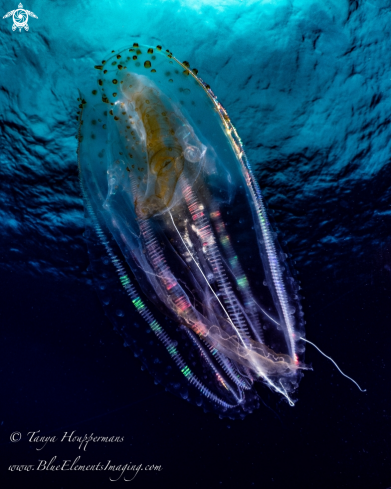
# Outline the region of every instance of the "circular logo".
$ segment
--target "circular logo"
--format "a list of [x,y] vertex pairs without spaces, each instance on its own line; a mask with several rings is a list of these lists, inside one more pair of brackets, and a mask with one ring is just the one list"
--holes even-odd
[[17,28],[21,28],[27,25],[28,20],[28,16],[27,12],[23,9],[16,9],[13,15],[14,24],[15,24]]

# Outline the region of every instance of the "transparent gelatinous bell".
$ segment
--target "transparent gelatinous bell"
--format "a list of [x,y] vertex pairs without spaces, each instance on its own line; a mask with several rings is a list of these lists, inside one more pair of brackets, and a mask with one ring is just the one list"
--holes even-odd
[[107,312],[127,342],[159,382],[168,389],[198,404],[232,417],[242,416],[256,407],[258,396],[253,383],[259,380],[291,402],[300,378],[304,351],[302,315],[295,284],[269,222],[258,184],[254,177],[239,138],[227,114],[210,89],[185,62],[179,63],[168,50],[135,44],[131,47],[115,52],[98,68],[97,85],[82,91],[78,152],[81,182],[86,209],[89,251],[98,289]]

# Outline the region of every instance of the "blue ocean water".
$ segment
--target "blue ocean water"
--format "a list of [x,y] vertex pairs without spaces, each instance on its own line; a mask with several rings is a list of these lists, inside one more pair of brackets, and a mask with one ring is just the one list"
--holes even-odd
[[[35,13],[39,19],[29,17],[29,31],[12,30],[12,16],[1,20],[0,114],[0,204],[2,236],[0,243],[3,389],[6,401],[2,416],[1,447],[7,455],[2,472],[12,488],[26,483],[66,487],[94,482],[98,487],[110,484],[106,475],[63,473],[61,480],[56,474],[28,473],[17,479],[7,469],[11,463],[34,463],[44,456],[28,443],[8,444],[11,432],[40,429],[44,433],[68,430],[125,435],[126,447],[94,446],[85,456],[91,461],[108,458],[143,463],[161,463],[165,469],[151,478],[140,473],[134,484],[154,483],[172,487],[230,487],[239,480],[243,487],[283,487],[294,479],[304,487],[390,487],[388,386],[390,380],[388,358],[391,265],[390,230],[391,177],[389,152],[390,10],[389,1],[306,0],[234,1],[168,1],[76,3],[33,1],[23,7]],[[308,338],[336,360],[344,370],[369,391],[363,395],[338,374],[332,365],[308,345],[306,359],[315,371],[306,372],[299,389],[299,402],[294,409],[274,399],[266,389],[260,391],[265,404],[242,422],[223,421],[167,394],[143,371],[107,321],[92,286],[84,237],[84,214],[78,178],[76,151],[78,92],[87,82],[93,69],[111,50],[123,47],[134,41],[166,47],[180,60],[189,60],[224,105],[240,135],[272,216],[279,240],[300,278]],[[60,444],[45,451],[45,456],[72,457],[79,453]],[[1,17],[18,6],[3,0]]]

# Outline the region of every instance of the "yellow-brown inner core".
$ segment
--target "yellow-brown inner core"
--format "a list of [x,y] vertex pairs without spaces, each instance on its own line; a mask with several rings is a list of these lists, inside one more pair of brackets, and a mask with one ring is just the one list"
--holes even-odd
[[135,203],[137,215],[142,218],[148,218],[168,207],[172,200],[178,180],[184,168],[183,150],[175,135],[175,127],[168,117],[168,112],[155,90],[149,87],[144,87],[141,91],[133,94],[132,98],[136,111],[142,122],[146,133],[146,142],[149,171],[151,175],[156,176],[156,180],[153,194],[146,198],[140,198]]

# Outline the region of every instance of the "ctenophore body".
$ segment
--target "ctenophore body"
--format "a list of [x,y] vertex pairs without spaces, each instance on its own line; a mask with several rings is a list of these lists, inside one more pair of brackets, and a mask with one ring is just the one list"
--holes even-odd
[[[113,52],[97,67],[98,78],[81,92],[78,159],[82,189],[86,212],[86,237],[95,284],[105,310],[115,327],[156,380],[168,390],[204,408],[232,418],[242,417],[259,406],[258,381],[293,404],[303,365],[304,343],[300,338],[304,332],[298,289],[271,227],[258,184],[254,177],[239,137],[226,112],[213,93],[186,61],[181,63],[167,49],[134,44],[130,47]],[[125,379],[131,379],[133,372],[122,373]]]

